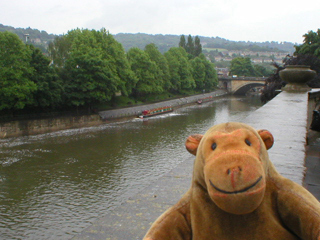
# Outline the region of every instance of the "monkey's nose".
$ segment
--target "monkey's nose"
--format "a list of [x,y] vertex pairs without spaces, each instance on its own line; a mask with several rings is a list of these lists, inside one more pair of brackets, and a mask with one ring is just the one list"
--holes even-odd
[[234,175],[234,173],[238,173],[242,171],[242,168],[240,166],[236,167],[227,169],[227,174],[229,175],[233,173]]

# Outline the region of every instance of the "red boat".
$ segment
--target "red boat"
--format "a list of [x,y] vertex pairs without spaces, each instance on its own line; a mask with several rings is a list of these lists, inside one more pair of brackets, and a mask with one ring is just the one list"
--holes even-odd
[[168,106],[164,107],[162,107],[149,110],[145,110],[141,113],[143,114],[138,117],[140,118],[145,118],[154,116],[162,114],[168,113],[173,111],[173,108]]
[[203,102],[208,102],[213,100],[213,97],[211,96],[208,97],[200,99],[197,100],[197,103],[200,104],[205,103]]

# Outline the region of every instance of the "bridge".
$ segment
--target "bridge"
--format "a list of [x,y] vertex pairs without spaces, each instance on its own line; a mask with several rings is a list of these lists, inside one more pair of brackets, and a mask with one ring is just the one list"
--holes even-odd
[[251,89],[255,87],[262,87],[265,83],[265,79],[267,78],[261,77],[220,77],[218,78],[219,82],[219,87],[226,90],[231,93],[235,95],[244,95]]

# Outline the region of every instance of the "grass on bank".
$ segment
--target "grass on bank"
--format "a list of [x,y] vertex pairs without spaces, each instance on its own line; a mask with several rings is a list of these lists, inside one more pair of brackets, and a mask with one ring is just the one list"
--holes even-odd
[[95,104],[93,106],[94,109],[98,111],[114,109],[115,108],[120,108],[133,106],[138,105],[146,104],[163,101],[177,98],[189,96],[197,94],[201,94],[203,92],[195,91],[187,91],[189,92],[185,92],[182,94],[175,94],[166,92],[166,93],[157,94],[157,95],[153,94],[146,96],[142,98],[134,99],[127,96],[118,96],[114,97],[111,101],[105,103]]

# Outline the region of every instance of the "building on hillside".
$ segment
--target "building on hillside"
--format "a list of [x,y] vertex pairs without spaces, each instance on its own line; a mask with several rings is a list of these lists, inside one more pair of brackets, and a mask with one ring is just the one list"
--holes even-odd
[[41,39],[40,38],[39,38],[32,39],[32,42],[38,44],[42,43],[41,42]]
[[233,58],[240,57],[249,57],[252,61],[254,63],[269,63],[273,62],[282,63],[283,59],[288,55],[288,52],[262,52],[242,51],[225,51],[227,52],[222,52],[217,56],[214,57],[214,58],[216,62],[225,61],[232,61]]
[[219,77],[228,77],[229,75],[229,69],[227,68],[216,68],[217,74],[219,79]]

